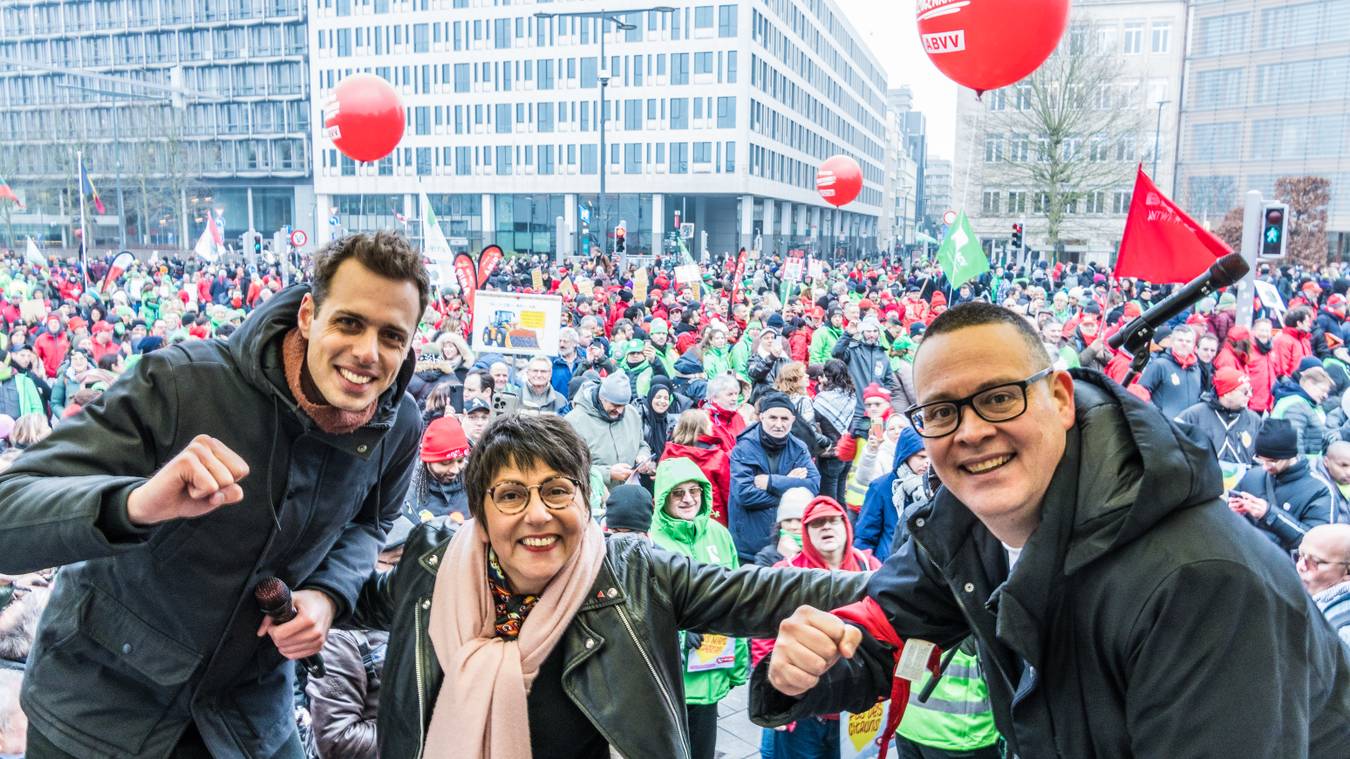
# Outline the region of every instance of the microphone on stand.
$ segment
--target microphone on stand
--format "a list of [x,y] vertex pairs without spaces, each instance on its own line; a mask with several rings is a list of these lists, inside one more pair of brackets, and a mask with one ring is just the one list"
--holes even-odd
[[1249,266],[1239,253],[1230,253],[1216,261],[1206,272],[1145,311],[1108,339],[1107,344],[1113,349],[1126,350],[1134,359],[1122,385],[1128,387],[1145,366],[1149,358],[1148,346],[1156,329],[1199,301],[1220,289],[1232,285],[1248,273]]
[[[291,590],[285,582],[275,577],[269,577],[260,581],[255,587],[254,595],[263,614],[271,619],[274,624],[279,625],[285,624],[295,618],[297,613],[293,603]],[[317,653],[299,660],[311,677],[321,678],[326,676],[326,671],[321,654]]]

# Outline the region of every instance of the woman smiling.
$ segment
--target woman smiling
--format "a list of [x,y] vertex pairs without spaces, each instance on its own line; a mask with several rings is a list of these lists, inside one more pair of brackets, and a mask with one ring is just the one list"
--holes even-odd
[[741,637],[775,635],[778,622],[804,603],[831,608],[862,597],[866,575],[794,570],[729,569],[658,549],[629,536],[604,536],[588,512],[588,447],[558,416],[507,416],[492,423],[475,449],[464,477],[472,518],[453,535],[446,526],[429,523],[415,529],[398,569],[372,578],[363,592],[356,624],[392,629],[379,720],[381,756],[459,759],[608,759],[611,749],[626,757],[690,757],[679,629]]

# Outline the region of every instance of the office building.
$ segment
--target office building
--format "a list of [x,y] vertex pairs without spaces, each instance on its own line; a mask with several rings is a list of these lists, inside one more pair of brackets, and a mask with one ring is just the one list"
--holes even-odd
[[952,160],[931,158],[927,161],[927,168],[924,178],[925,200],[924,199],[925,219],[930,229],[940,229],[943,215],[947,210],[954,210],[952,195]]
[[1051,199],[1033,168],[1037,162],[1045,163],[1050,150],[1045,119],[1035,116],[1034,94],[1025,82],[985,93],[980,101],[967,89],[959,94],[956,149],[953,171],[953,207],[965,210],[988,252],[996,258],[1013,257],[1009,247],[1013,224],[1023,224],[1025,245],[1048,258],[1109,263],[1118,249],[1139,163],[1162,188],[1172,184],[1183,61],[1185,4],[1180,0],[1077,0],[1060,51],[1081,58],[1074,71],[1103,71],[1101,76],[1076,74],[1075,89],[1086,90],[1073,120],[1093,125],[1090,131],[1063,131],[1059,135],[1061,166],[1070,166],[1073,191],[1068,197],[1056,239],[1052,242],[1046,209]]
[[90,232],[97,247],[119,246],[118,209],[123,206],[127,246],[191,248],[207,212],[222,211],[228,243],[251,227],[268,236],[284,225],[313,217],[310,147],[310,115],[305,0],[58,0],[17,1],[0,4],[0,174],[24,200],[28,210],[13,215],[16,232],[71,246],[79,212],[75,154],[79,149],[106,209],[101,215],[91,208]]
[[[320,209],[329,211],[319,239],[339,231],[407,223],[410,235],[419,236],[420,195],[426,193],[452,249],[475,252],[493,241],[509,252],[562,255],[612,247],[614,227],[623,223],[630,255],[666,250],[677,223],[694,225],[690,251],[718,256],[759,240],[766,253],[809,245],[874,247],[882,199],[886,81],[880,66],[834,3],[824,0],[773,0],[739,3],[673,2],[674,12],[612,13],[627,29],[597,18],[540,18],[535,15],[598,12],[606,6],[593,0],[554,3],[318,0],[311,22],[315,187]],[[407,108],[407,132],[391,157],[360,166],[340,154],[323,134],[322,109],[330,93],[345,76],[371,71],[392,83]],[[840,152],[854,157],[863,167],[866,184],[860,197],[841,211],[825,204],[814,189],[815,170],[824,159]],[[599,149],[599,81],[606,76],[605,151]],[[601,169],[607,181],[603,218],[598,194]]]
[[1186,89],[1181,116],[1181,147],[1175,193],[1191,214],[1213,226],[1231,209],[1241,207],[1246,190],[1256,189],[1273,199],[1275,182],[1282,177],[1320,176],[1331,181],[1327,222],[1329,249],[1340,260],[1350,255],[1350,113],[1350,6],[1342,0],[1291,2],[1287,0],[1212,0],[1191,3],[1189,44],[1186,53]]
[[894,251],[914,243],[917,228],[925,216],[925,176],[928,157],[927,150],[926,120],[921,112],[914,110],[912,93],[908,85],[888,90],[886,117],[887,133],[886,176],[883,199],[883,211],[880,222],[882,250]]

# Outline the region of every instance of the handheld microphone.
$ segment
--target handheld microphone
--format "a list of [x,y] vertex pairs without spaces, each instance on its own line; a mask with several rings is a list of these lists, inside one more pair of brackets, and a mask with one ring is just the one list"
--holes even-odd
[[1113,349],[1119,350],[1123,347],[1132,355],[1136,355],[1141,346],[1145,350],[1155,330],[1200,300],[1220,289],[1236,282],[1248,273],[1249,266],[1239,253],[1230,253],[1216,261],[1206,272],[1147,310],[1109,338],[1106,343]]
[[[275,625],[282,625],[294,619],[297,613],[292,600],[292,592],[285,582],[275,577],[269,577],[260,581],[255,587],[254,595],[260,609],[264,615],[270,618]],[[321,654],[316,653],[302,659],[300,663],[312,677],[322,678],[326,676],[326,671]]]

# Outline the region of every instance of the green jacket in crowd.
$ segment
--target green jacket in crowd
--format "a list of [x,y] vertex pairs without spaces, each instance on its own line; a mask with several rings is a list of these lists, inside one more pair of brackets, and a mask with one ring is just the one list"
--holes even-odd
[[834,327],[828,324],[823,324],[814,331],[809,351],[809,363],[823,365],[831,359],[834,347],[842,334],[842,329]]
[[[658,546],[689,557],[698,562],[734,569],[739,565],[736,550],[728,530],[711,518],[712,490],[710,482],[699,467],[690,459],[677,457],[663,460],[658,467],[655,476],[655,509],[651,533],[652,540]],[[698,653],[685,646],[685,633],[681,631],[681,649],[686,655],[683,676],[687,703],[697,705],[715,704],[725,698],[731,689],[748,682],[750,658],[748,642],[745,638],[732,639],[735,660],[732,666],[693,672],[689,672],[689,659]],[[690,481],[698,482],[703,491],[701,511],[693,520],[678,519],[666,513],[664,507],[669,492],[678,485]],[[705,633],[704,644],[711,642],[712,636]]]

